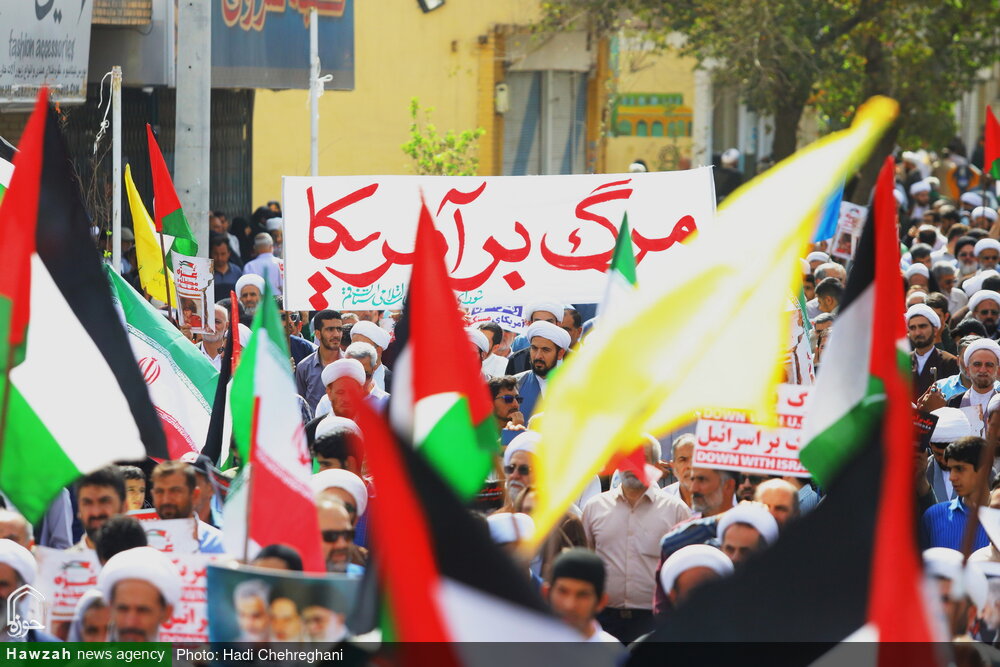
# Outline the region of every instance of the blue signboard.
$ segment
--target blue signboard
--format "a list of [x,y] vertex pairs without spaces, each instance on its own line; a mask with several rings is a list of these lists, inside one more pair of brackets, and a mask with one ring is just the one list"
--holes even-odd
[[319,17],[318,29],[321,75],[333,75],[325,87],[329,90],[352,90],[354,86],[354,0],[209,0],[212,4],[212,87],[217,88],[236,88],[307,89],[309,78],[309,11],[315,7]]

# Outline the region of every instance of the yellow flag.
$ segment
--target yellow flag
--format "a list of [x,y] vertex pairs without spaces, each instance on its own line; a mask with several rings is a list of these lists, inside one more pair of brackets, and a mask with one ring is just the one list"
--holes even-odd
[[553,377],[537,412],[544,412],[539,429],[542,437],[536,451],[536,532],[526,551],[537,547],[589,481],[615,453],[632,451],[645,433],[662,434],[693,419],[696,411],[707,409],[739,409],[772,416],[789,326],[785,310],[789,289],[797,290],[801,275],[799,259],[808,243],[819,212],[831,193],[862,164],[899,111],[894,100],[877,97],[860,107],[852,127],[829,135],[791,156],[733,193],[688,248],[690,260],[654,281],[646,281],[617,312],[615,322],[602,321]]
[[[160,243],[156,236],[154,224],[143,204],[131,176],[130,165],[126,165],[124,176],[127,196],[133,220],[138,274],[143,289],[153,298],[167,304],[164,277],[164,266]],[[166,269],[170,287],[170,303],[176,307],[177,302],[172,273],[169,268]]]

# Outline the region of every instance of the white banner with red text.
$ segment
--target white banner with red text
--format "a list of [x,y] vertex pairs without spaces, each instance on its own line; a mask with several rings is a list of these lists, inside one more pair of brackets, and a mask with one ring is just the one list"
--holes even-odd
[[465,307],[525,304],[548,298],[568,303],[596,303],[602,298],[608,268],[623,215],[628,214],[639,282],[654,282],[668,265],[687,261],[686,245],[700,227],[713,223],[715,198],[711,167],[684,171],[625,174],[484,177],[390,176],[283,177],[285,308],[297,310],[344,309],[399,309],[406,296],[422,196],[447,244],[446,263],[456,292]]

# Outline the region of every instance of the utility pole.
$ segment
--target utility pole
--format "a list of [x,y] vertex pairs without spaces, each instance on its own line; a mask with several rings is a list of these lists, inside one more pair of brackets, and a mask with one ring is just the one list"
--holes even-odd
[[204,0],[179,0],[177,8],[177,34],[176,105],[174,181],[178,196],[199,246],[199,256],[208,255],[208,219],[210,203],[211,94],[211,3]]
[[116,65],[112,69],[111,81],[112,103],[112,170],[113,186],[112,209],[112,266],[115,272],[120,273],[122,269],[121,244],[121,197],[122,181],[121,158],[121,100],[122,72],[121,67]]

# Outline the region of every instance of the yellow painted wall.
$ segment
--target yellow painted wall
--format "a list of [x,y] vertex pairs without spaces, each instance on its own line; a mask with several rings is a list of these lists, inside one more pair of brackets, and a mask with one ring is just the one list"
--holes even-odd
[[[684,107],[692,108],[694,101],[694,60],[681,58],[672,53],[657,55],[642,49],[641,45],[618,40],[619,51],[612,64],[617,66],[610,73],[613,78],[610,83],[609,94],[642,93],[682,93]],[[605,170],[609,173],[618,173],[626,171],[630,163],[637,159],[643,159],[651,170],[670,170],[690,167],[693,140],[689,137],[612,137],[609,128],[605,128],[606,138]],[[605,118],[610,124],[610,108]]]
[[[538,19],[538,0],[449,0],[439,9],[424,15],[416,0],[355,1],[355,89],[351,91],[327,91],[320,99],[320,175],[413,174],[412,161],[399,147],[409,139],[409,99],[417,97],[423,107],[433,107],[432,120],[439,130],[493,129],[494,27],[498,25],[527,25]],[[255,205],[280,197],[282,175],[308,175],[310,154],[308,91],[256,91],[253,132],[253,198]],[[496,138],[486,135],[480,142],[480,173],[494,173]]]

